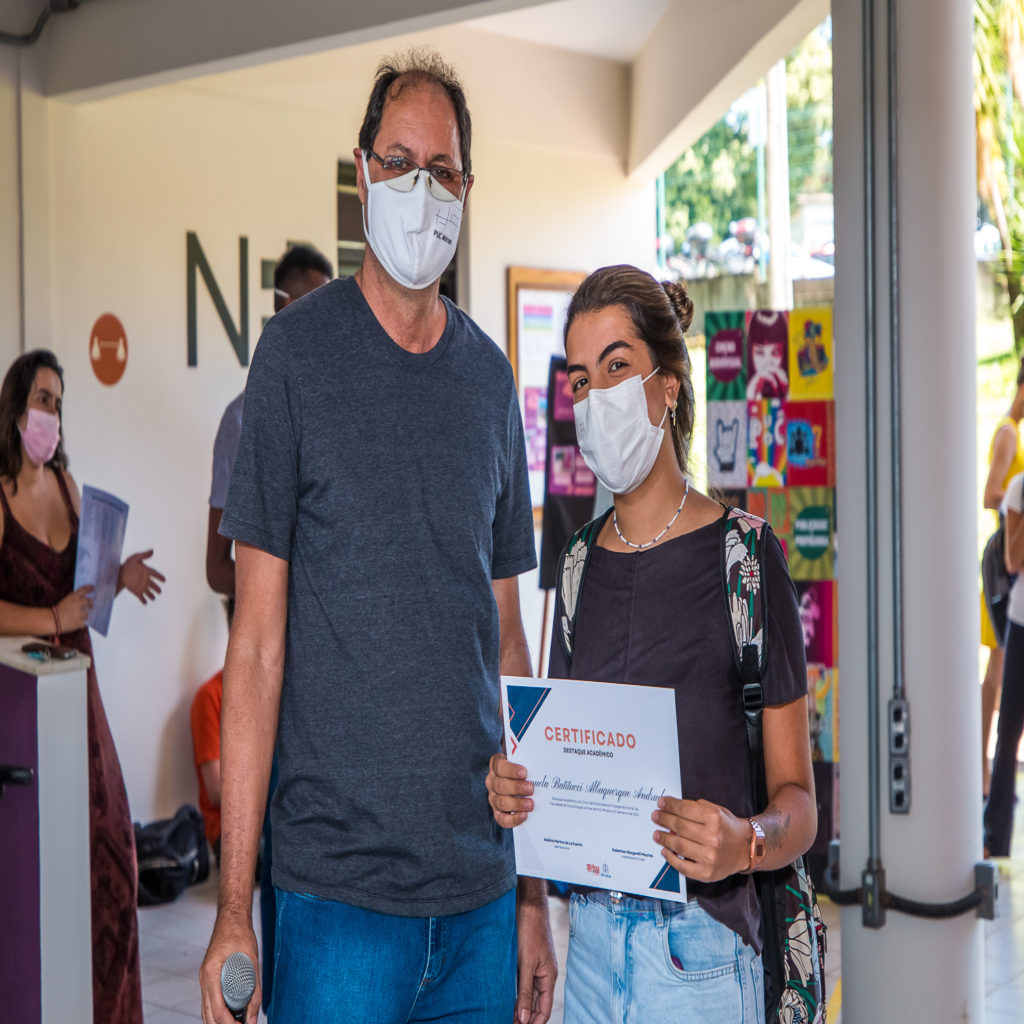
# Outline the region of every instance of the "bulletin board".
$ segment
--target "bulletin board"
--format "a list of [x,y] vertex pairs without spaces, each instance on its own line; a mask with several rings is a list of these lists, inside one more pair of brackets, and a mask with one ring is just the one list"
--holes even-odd
[[552,356],[564,355],[563,330],[569,303],[576,288],[586,275],[582,272],[553,270],[510,266],[507,271],[508,333],[508,355],[514,371],[526,438],[527,457],[532,504],[537,515],[543,505],[547,443],[547,419],[548,381]]
[[838,618],[836,587],[836,554],[834,348],[832,308],[825,306],[784,311],[758,310],[706,313],[708,461],[709,483],[725,500],[767,520],[783,545],[798,595],[807,664],[813,759],[832,762],[839,761]]

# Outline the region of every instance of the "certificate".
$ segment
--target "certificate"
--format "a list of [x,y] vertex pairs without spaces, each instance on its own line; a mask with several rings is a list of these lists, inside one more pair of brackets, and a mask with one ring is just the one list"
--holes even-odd
[[103,635],[107,634],[116,589],[129,506],[113,495],[90,486],[83,486],[74,589],[90,584],[95,588],[92,594],[93,604],[87,621],[88,625]]
[[671,688],[552,679],[502,677],[502,701],[507,757],[526,768],[534,787],[534,808],[526,822],[513,830],[518,874],[669,900],[686,901],[685,878],[668,865],[652,835],[657,826],[650,819],[661,795],[681,796],[674,692]]

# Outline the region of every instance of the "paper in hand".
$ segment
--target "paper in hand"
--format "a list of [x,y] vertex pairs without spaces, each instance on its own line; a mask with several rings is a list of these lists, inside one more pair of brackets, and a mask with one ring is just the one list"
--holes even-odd
[[95,588],[92,595],[93,603],[87,624],[105,637],[108,631],[113,602],[115,596],[129,506],[115,496],[90,486],[84,486],[82,495],[74,589],[90,584]]

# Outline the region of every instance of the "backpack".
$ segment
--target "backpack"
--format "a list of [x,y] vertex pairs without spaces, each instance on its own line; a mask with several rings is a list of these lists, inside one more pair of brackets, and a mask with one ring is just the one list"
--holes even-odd
[[1005,523],[1001,516],[999,525],[989,538],[984,547],[981,562],[982,587],[991,622],[1001,647],[1005,638],[1007,623],[1007,600],[1012,580],[1007,570],[1005,560]]
[[[802,855],[784,868],[754,875],[762,912],[765,1020],[771,1024],[823,1024],[827,1010],[824,977],[825,927]],[[765,521],[734,508],[726,508],[721,521],[721,558],[724,606],[734,641],[734,657],[741,686],[748,741],[753,807],[767,806],[762,727],[764,700],[762,681],[767,663],[767,596],[765,587],[764,556],[771,528]],[[560,585],[555,602],[562,648],[571,662],[576,620],[592,547],[612,509],[578,529],[562,554],[558,576]]]
[[172,818],[155,821],[143,826],[136,822],[134,828],[138,867],[138,906],[163,904],[175,900],[188,885],[204,881],[209,875],[209,854],[202,815],[194,806],[184,804]]

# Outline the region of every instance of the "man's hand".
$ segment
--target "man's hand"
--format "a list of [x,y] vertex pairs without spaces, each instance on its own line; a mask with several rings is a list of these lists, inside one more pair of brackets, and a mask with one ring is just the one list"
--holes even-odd
[[522,766],[508,761],[503,754],[499,752],[492,756],[489,763],[489,771],[485,781],[488,792],[488,799],[493,811],[495,819],[500,826],[510,828],[523,823],[534,806],[532,798],[533,785],[527,778],[527,770]]
[[546,1024],[551,1015],[557,969],[549,922],[544,880],[523,877],[519,879],[517,907],[518,955],[518,988],[516,1004],[516,1024]]
[[120,566],[117,589],[127,588],[144,604],[155,599],[161,591],[157,581],[165,583],[165,577],[158,571],[144,562],[153,555],[153,549],[133,554]]
[[232,1024],[234,1018],[224,1002],[221,984],[221,972],[224,962],[232,953],[243,952],[249,956],[255,968],[256,980],[255,989],[247,1007],[245,1017],[246,1024],[257,1024],[261,995],[259,962],[256,938],[252,927],[251,912],[221,908],[218,913],[210,943],[199,973],[202,1000],[201,1004],[203,1024]]

